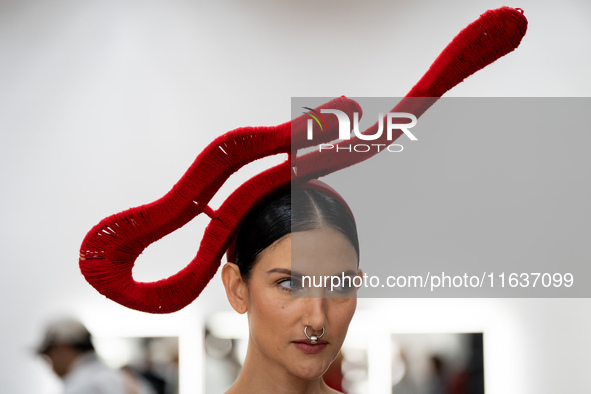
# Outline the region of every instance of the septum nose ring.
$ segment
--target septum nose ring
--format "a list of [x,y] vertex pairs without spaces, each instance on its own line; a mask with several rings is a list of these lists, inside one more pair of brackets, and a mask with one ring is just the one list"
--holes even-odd
[[309,336],[307,333],[307,328],[310,326],[305,326],[304,331],[305,336],[310,340],[310,343],[317,343],[318,340],[324,335],[325,331],[325,327],[323,325],[322,332],[319,336]]

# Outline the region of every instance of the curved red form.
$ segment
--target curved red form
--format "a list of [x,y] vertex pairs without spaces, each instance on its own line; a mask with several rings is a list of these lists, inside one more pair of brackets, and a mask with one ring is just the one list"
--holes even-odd
[[[104,219],[91,229],[82,242],[79,264],[81,271],[89,283],[100,293],[113,300],[130,308],[153,313],[170,313],[185,307],[197,297],[216,272],[233,232],[241,218],[261,197],[272,192],[277,184],[289,184],[291,174],[289,164],[262,174],[245,184],[235,192],[214,212],[207,204],[227,179],[244,165],[263,157],[280,153],[291,154],[292,146],[305,147],[312,142],[305,140],[306,119],[304,115],[292,121],[275,127],[248,127],[236,129],[217,138],[200,153],[189,169],[167,194],[155,202],[127,210]],[[206,229],[196,257],[182,270],[169,278],[154,282],[136,282],[132,276],[132,269],[137,258],[147,246],[181,227],[203,211],[213,219]],[[342,97],[333,100],[317,108],[338,108],[349,115],[362,110],[355,101]],[[329,141],[336,138],[338,126],[336,120],[330,120],[328,124],[329,130],[322,133],[323,140]]]
[[[314,152],[295,157],[298,149],[332,141],[338,137],[338,125],[335,117],[327,117],[328,131],[314,133],[322,137],[310,141],[306,139],[307,116],[303,115],[290,122],[274,127],[248,127],[236,129],[217,138],[199,154],[189,169],[167,194],[155,202],[127,210],[104,219],[91,229],[83,241],[80,252],[80,268],[87,281],[103,295],[129,308],[152,313],[169,313],[182,309],[196,298],[214,275],[240,221],[258,202],[280,189],[320,177],[367,159],[376,154],[377,150],[351,155],[337,154],[333,151]],[[419,117],[442,95],[470,75],[515,49],[519,44],[527,29],[527,22],[521,10],[504,7],[485,13],[459,33],[443,51],[423,77],[391,112],[407,112]],[[196,256],[186,267],[171,277],[155,282],[136,282],[132,276],[132,269],[137,258],[147,246],[181,227],[203,211],[212,219],[205,231]],[[216,211],[212,210],[207,204],[230,175],[249,162],[278,153],[288,153],[288,160],[253,177],[232,193]],[[350,117],[355,112],[362,113],[359,104],[342,96],[315,109],[320,112],[321,108],[342,110]],[[374,134],[380,124],[377,123],[362,133]],[[337,145],[355,144],[360,139],[354,138]],[[375,144],[391,144],[385,136]]]

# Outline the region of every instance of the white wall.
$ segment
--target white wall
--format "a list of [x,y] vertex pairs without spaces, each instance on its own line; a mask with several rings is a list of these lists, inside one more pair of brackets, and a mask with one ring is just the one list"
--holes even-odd
[[[157,199],[174,184],[205,145],[222,133],[240,126],[281,124],[289,119],[291,96],[402,96],[411,88],[453,36],[485,10],[505,5],[497,1],[315,1],[279,2],[115,1],[32,1],[2,0],[0,8],[0,391],[15,394],[55,392],[59,386],[43,364],[28,351],[36,342],[45,321],[57,313],[79,314],[100,335],[143,332],[148,335],[178,334],[195,339],[202,319],[214,310],[228,307],[217,277],[197,302],[175,316],[152,316],[126,310],[100,296],[84,281],[77,267],[78,248],[86,232],[104,216]],[[503,337],[494,346],[506,346],[507,367],[488,371],[490,394],[580,392],[587,386],[591,324],[589,300],[503,299],[483,301],[473,300],[388,300],[368,308],[396,308],[398,315],[413,322],[416,305],[430,311],[442,308],[482,315],[483,327]],[[521,0],[513,6],[524,8],[530,27],[519,49],[453,89],[452,96],[587,96],[591,93],[590,3],[582,0],[552,1]],[[137,280],[154,280],[175,273],[193,257],[206,220],[201,218],[147,250],[134,273]],[[484,307],[492,307],[499,318],[489,321],[482,313]],[[244,173],[232,179],[227,191],[247,177]],[[199,382],[193,379],[185,388],[198,390]]]

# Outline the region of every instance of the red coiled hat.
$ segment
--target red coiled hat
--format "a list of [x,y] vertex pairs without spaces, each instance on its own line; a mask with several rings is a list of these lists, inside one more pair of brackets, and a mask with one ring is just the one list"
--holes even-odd
[[[240,222],[254,206],[282,188],[287,188],[291,184],[296,186],[367,159],[376,154],[378,150],[352,154],[337,153],[338,149],[313,152],[298,156],[297,150],[336,140],[338,136],[338,121],[333,117],[326,117],[325,130],[312,140],[306,138],[308,116],[304,115],[276,127],[245,127],[230,131],[217,138],[200,153],[187,171],[168,193],[152,203],[132,208],[105,218],[90,230],[83,241],[80,252],[79,266],[86,280],[101,294],[129,308],[152,313],[170,313],[180,310],[195,299],[215,274]],[[390,111],[411,113],[418,118],[446,92],[470,75],[515,49],[520,43],[527,29],[527,21],[520,9],[503,7],[486,12],[460,32],[438,57],[426,73],[404,98]],[[137,258],[147,246],[184,225],[202,212],[212,219],[205,231],[195,258],[182,270],[168,278],[153,282],[136,282],[132,276],[132,270]],[[286,161],[255,176],[240,186],[215,211],[208,206],[211,199],[229,177],[243,166],[257,159],[280,153],[288,153]],[[315,109],[338,109],[350,117],[362,110],[356,102],[341,96]],[[378,144],[390,144],[403,133],[401,131],[388,141],[385,135],[374,142]],[[374,134],[379,126],[377,122],[362,134]],[[335,144],[355,144],[357,138]]]

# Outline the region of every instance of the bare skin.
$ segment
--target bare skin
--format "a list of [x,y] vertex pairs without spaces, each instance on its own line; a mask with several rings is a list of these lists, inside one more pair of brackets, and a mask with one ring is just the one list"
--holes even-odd
[[[226,264],[221,272],[228,299],[236,312],[248,314],[250,337],[245,361],[239,377],[227,392],[228,394],[241,393],[308,394],[337,393],[324,383],[322,376],[339,353],[356,306],[356,294],[354,290],[344,290],[346,297],[321,298],[317,294],[315,298],[292,297],[301,287],[295,282],[296,273],[292,273],[292,255],[295,260],[294,267],[305,272],[321,267],[324,274],[338,274],[346,271],[359,275],[356,252],[346,237],[339,232],[328,227],[289,235],[277,241],[261,253],[251,272],[248,282],[243,280],[238,267],[231,263]],[[306,325],[308,335],[320,335],[325,327],[325,334],[316,344],[312,344],[303,332]]]

